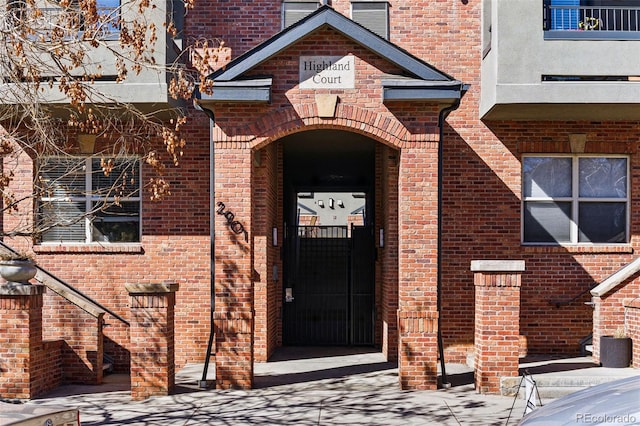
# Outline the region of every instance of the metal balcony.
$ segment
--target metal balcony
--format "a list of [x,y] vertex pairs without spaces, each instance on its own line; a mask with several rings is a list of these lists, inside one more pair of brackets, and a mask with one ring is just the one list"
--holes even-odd
[[572,5],[552,5],[549,0],[543,2],[543,28],[545,32],[545,39],[561,38],[566,39],[629,39],[640,38],[640,4],[633,6],[618,6],[612,7]]
[[490,0],[483,13],[483,41],[481,117],[488,120],[638,120],[640,116],[640,63],[637,58],[640,50],[640,0],[617,0],[614,7],[605,0],[546,0],[539,2],[527,0]]

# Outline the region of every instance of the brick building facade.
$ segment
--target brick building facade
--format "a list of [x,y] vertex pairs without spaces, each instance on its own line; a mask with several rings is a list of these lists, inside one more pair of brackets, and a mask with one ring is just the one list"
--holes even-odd
[[[478,323],[487,324],[476,306],[480,296],[485,306],[514,306],[520,322],[507,332],[521,354],[579,354],[581,341],[596,328],[595,337],[625,326],[624,310],[636,312],[640,283],[634,274],[611,290],[597,312],[616,312],[594,321],[589,290],[634,259],[639,223],[635,196],[640,128],[638,117],[614,119],[577,113],[566,119],[534,113],[524,119],[481,112],[481,96],[486,84],[480,70],[492,54],[484,52],[486,14],[499,9],[500,2],[422,1],[355,2],[335,0],[317,9],[314,2],[228,0],[198,4],[185,19],[185,36],[223,38],[233,60],[212,74],[214,94],[200,96],[184,131],[189,146],[179,168],[167,172],[174,188],[172,198],[163,205],[142,201],[140,244],[35,244],[38,263],[125,319],[130,316],[126,284],[177,281],[181,289],[175,293],[175,367],[204,360],[210,330],[209,317],[212,299],[214,309],[217,386],[251,388],[254,362],[266,362],[278,346],[300,344],[372,345],[400,364],[400,386],[409,389],[435,389],[439,351],[448,362],[465,362],[473,355]],[[526,164],[549,164],[555,174],[584,158],[622,159],[623,195],[607,196],[605,202],[622,204],[623,236],[614,239],[580,230],[565,231],[554,228],[558,212],[538,209],[582,200],[535,194],[546,178],[524,169]],[[301,215],[301,209],[339,209],[347,199],[362,200],[361,227],[336,226],[338,234],[317,236],[332,227]],[[492,283],[475,284],[471,264],[476,260],[525,262],[507,293]],[[104,351],[114,357],[117,370],[129,369],[130,329],[126,323],[106,314]],[[385,32],[382,37],[370,31],[368,17],[356,23],[357,4],[383,6]],[[286,7],[310,5],[305,18],[283,29]],[[637,347],[637,320],[627,325]],[[488,294],[495,289],[506,298],[496,303]],[[29,159],[25,159],[25,175],[18,178],[30,182]],[[45,304],[45,311],[55,316],[55,304]],[[304,69],[318,66],[307,81]],[[216,194],[211,204],[210,172]],[[323,206],[311,194],[324,193]],[[587,224],[586,216],[576,207],[575,214]],[[593,176],[608,183],[611,174]]]

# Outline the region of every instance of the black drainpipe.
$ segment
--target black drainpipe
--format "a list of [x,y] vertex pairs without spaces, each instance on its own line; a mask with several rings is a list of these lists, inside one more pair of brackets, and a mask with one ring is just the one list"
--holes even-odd
[[213,340],[215,336],[214,329],[215,295],[215,213],[215,150],[213,136],[213,130],[215,123],[215,119],[214,112],[210,109],[206,108],[199,103],[195,98],[193,104],[196,110],[204,112],[208,116],[210,123],[210,134],[209,138],[210,158],[210,180],[209,184],[210,188],[210,218],[209,222],[210,226],[210,331],[202,378],[199,384],[200,388],[207,388],[207,376],[209,363],[212,353]]
[[442,388],[449,388],[451,385],[447,380],[444,355],[444,348],[442,336],[441,318],[442,278],[442,218],[443,202],[442,198],[443,188],[443,165],[444,123],[447,116],[453,111],[459,108],[460,104],[460,100],[467,88],[461,85],[460,92],[460,97],[449,107],[445,108],[440,111],[438,120],[439,132],[438,155],[438,198],[437,213],[438,217],[437,226],[437,294],[438,330],[437,334],[439,355],[442,377]]

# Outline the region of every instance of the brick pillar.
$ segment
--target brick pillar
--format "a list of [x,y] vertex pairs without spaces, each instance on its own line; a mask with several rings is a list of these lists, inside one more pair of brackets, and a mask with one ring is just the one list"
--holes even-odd
[[[266,244],[267,240],[260,237],[260,229],[253,224],[254,215],[264,212],[260,207],[260,198],[256,194],[260,187],[254,180],[253,172],[258,159],[253,157],[251,150],[239,145],[222,144],[216,147],[216,198],[218,205],[215,221],[215,340],[215,365],[216,387],[220,389],[238,388],[250,389],[253,385],[254,337],[254,282],[269,277],[257,277],[258,273],[254,265],[254,254],[258,256],[256,262],[261,261],[262,250],[254,251],[257,244]],[[259,284],[258,292],[264,290]],[[266,305],[265,299],[258,302]],[[220,134],[215,133],[216,141]],[[266,223],[267,229],[272,224]]]
[[178,283],[155,283],[153,284],[126,284],[125,286],[131,297],[130,351],[131,363],[131,395],[133,400],[141,400],[153,396],[161,396],[168,395],[173,389],[175,385],[175,361],[174,328],[175,293],[178,289]]
[[437,144],[424,142],[403,148],[400,156],[398,190],[398,282],[399,378],[402,389],[424,390],[437,388],[438,333],[437,288],[437,224],[438,220],[437,201],[438,197],[437,188]]
[[253,343],[252,316],[251,312],[215,312],[216,336],[216,388],[221,389],[251,389],[253,385],[253,358],[252,347]]
[[401,389],[424,390],[432,390],[437,388],[437,368],[438,346],[437,338],[438,324],[438,311],[414,311],[398,310],[398,322],[400,334],[399,363],[399,375]]
[[378,265],[380,270],[376,272],[381,290],[381,306],[380,310],[382,323],[382,351],[388,361],[397,361],[399,356],[398,345],[399,336],[398,325],[398,225],[398,153],[385,146],[378,144],[378,159],[380,163],[380,184],[376,185],[376,202],[381,204],[382,215],[376,214],[376,220],[380,222],[376,231],[378,239],[382,229],[382,247],[378,247]]
[[485,260],[471,261],[471,269],[474,274],[475,296],[475,355],[474,362],[476,391],[485,394],[500,394],[500,377],[517,377],[519,364],[519,330],[521,274],[525,267],[524,261]]
[[42,349],[42,313],[44,286],[36,285],[13,284],[11,285],[0,285],[0,334],[2,338],[2,344],[0,344],[0,397],[14,399],[31,399],[37,391],[36,381],[38,380],[38,364]]

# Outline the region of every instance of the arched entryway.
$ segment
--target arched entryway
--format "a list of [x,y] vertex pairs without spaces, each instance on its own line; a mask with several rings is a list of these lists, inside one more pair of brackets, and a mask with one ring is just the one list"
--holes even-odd
[[[215,83],[213,94],[200,96],[198,105],[215,107],[215,125],[212,130],[216,169],[215,196],[232,209],[236,221],[242,220],[249,233],[239,237],[223,230],[215,230],[216,381],[218,387],[251,387],[254,361],[265,361],[283,342],[283,319],[286,290],[283,275],[291,276],[283,266],[288,255],[283,244],[286,223],[291,225],[299,192],[305,191],[304,185],[285,192],[284,139],[296,140],[290,146],[312,147],[302,138],[316,131],[334,135],[316,143],[319,151],[306,153],[320,161],[325,171],[346,157],[336,155],[321,157],[344,147],[334,136],[350,135],[345,140],[362,138],[374,146],[374,182],[368,182],[364,198],[373,200],[373,240],[376,245],[374,340],[388,360],[399,359],[400,386],[410,390],[436,387],[439,269],[439,150],[443,138],[442,125],[447,113],[457,107],[466,87],[460,82],[354,22],[329,6],[323,8],[261,43],[209,76]],[[310,56],[316,61],[348,60],[349,87],[307,87],[304,69]],[[360,152],[337,173],[320,173],[310,189],[325,194],[362,192],[359,186],[322,189],[324,183],[361,163]]]
[[340,347],[381,353],[384,360],[393,363],[398,359],[398,235],[399,149],[372,135],[359,133],[347,128],[309,126],[263,144],[253,151],[252,206],[256,242],[261,242],[264,234],[267,244],[256,244],[254,250],[254,298],[255,320],[253,354],[255,362],[267,362],[280,347]]
[[376,266],[376,242],[374,238],[376,221],[376,142],[362,135],[338,130],[310,130],[282,138],[284,197],[283,293],[282,340],[284,345],[376,345],[376,340]]

